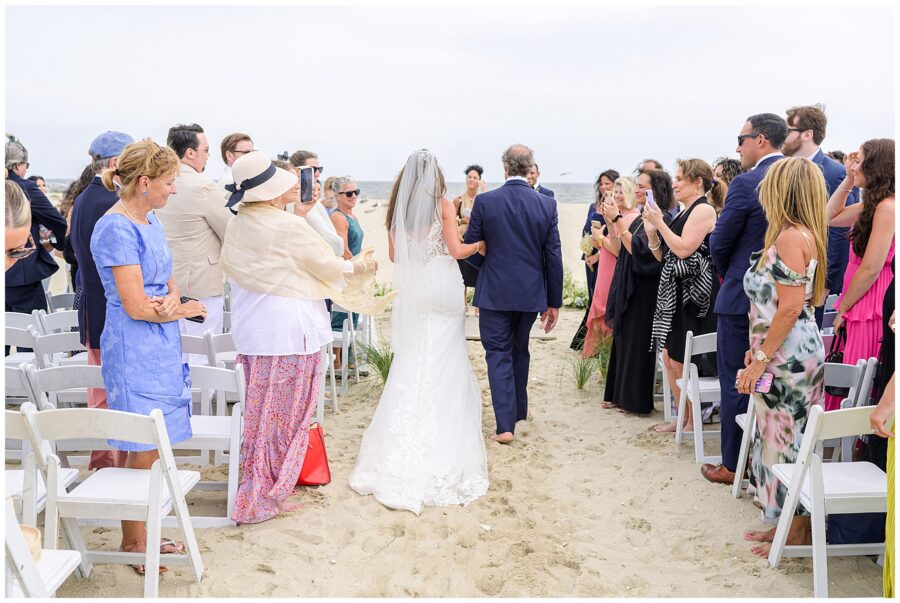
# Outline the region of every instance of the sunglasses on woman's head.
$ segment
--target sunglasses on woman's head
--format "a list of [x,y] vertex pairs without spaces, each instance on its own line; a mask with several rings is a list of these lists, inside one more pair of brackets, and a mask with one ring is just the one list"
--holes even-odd
[[37,250],[31,235],[29,235],[28,242],[25,246],[6,250],[6,255],[11,259],[23,259],[29,256]]
[[355,190],[337,193],[339,194],[346,195],[348,199],[354,196],[359,196],[360,192],[361,192],[359,188]]

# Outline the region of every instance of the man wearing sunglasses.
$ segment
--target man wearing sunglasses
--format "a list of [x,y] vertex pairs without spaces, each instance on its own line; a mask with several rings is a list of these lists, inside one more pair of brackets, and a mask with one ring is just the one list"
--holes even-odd
[[[36,309],[47,309],[46,298],[42,284],[43,280],[49,277],[59,269],[58,264],[47,250],[40,246],[36,251],[26,253],[24,249],[14,251],[22,253],[21,257],[6,273],[6,292],[5,311],[10,312],[30,313]],[[25,175],[30,165],[27,150],[19,141],[11,140],[6,143],[5,153],[6,159],[7,179],[18,185],[28,198],[31,211],[31,239],[36,242],[40,240],[40,229],[42,224],[55,235],[56,242],[52,245],[61,251],[64,247],[67,224],[65,219],[44,194],[35,182],[25,179]],[[27,243],[26,248],[33,243]]]
[[750,116],[737,137],[737,148],[745,173],[737,176],[730,183],[722,212],[710,237],[710,249],[717,271],[724,279],[717,297],[714,310],[717,315],[717,367],[721,390],[721,441],[722,463],[718,465],[704,464],[701,468],[702,476],[714,483],[732,484],[734,479],[742,479],[735,472],[743,432],[735,422],[735,416],[746,411],[749,396],[739,394],[735,386],[735,374],[744,367],[744,354],[749,346],[749,300],[743,289],[743,277],[750,264],[751,253],[763,248],[767,221],[758,199],[757,189],[769,167],[784,156],[779,152],[788,134],[788,127],[784,119],[772,112]]

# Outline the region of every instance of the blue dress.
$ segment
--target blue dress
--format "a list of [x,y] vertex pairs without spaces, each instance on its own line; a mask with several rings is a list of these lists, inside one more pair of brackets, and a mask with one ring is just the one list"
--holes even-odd
[[[348,222],[348,247],[352,255],[355,256],[361,252],[364,233],[357,218],[350,216],[338,209],[336,211],[342,214]],[[341,312],[332,312],[331,322],[333,331],[341,331],[343,327],[343,323],[347,318],[347,313]],[[359,314],[353,313],[353,325],[356,327]]]
[[[148,415],[155,408],[162,409],[170,443],[175,444],[191,437],[190,415],[191,411],[191,397],[188,367],[182,361],[181,337],[178,322],[154,323],[130,318],[124,310],[112,271],[113,266],[139,265],[143,276],[144,291],[147,296],[163,296],[168,292],[167,283],[172,273],[172,259],[163,228],[153,213],[147,215],[150,225],[136,224],[122,214],[107,214],[97,222],[91,240],[90,248],[104,289],[107,302],[106,321],[100,340],[102,371],[110,409]],[[154,450],[155,446],[109,439],[109,444],[120,450],[133,451]]]

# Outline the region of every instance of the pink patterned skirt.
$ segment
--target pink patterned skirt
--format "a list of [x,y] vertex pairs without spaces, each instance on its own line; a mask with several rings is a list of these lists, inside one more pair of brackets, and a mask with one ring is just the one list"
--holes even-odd
[[291,508],[284,502],[294,491],[307,450],[309,426],[315,413],[322,367],[320,353],[307,355],[273,356],[237,356],[236,364],[244,367],[247,386],[247,400],[244,412],[244,434],[240,472],[240,483],[232,519],[238,523],[258,523],[269,519]]

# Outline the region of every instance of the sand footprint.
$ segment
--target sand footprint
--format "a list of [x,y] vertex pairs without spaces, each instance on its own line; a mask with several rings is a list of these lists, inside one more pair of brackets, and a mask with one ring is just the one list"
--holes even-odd
[[499,572],[493,571],[488,571],[476,578],[476,586],[481,592],[489,596],[494,596],[500,593],[504,585],[505,581]]

